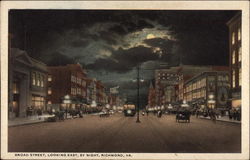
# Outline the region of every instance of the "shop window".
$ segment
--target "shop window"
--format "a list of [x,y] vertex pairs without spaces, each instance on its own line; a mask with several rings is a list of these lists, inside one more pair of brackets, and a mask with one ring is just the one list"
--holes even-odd
[[45,103],[45,98],[44,97],[38,96],[33,95],[32,98],[32,106],[36,109],[41,108],[42,109],[44,107]]

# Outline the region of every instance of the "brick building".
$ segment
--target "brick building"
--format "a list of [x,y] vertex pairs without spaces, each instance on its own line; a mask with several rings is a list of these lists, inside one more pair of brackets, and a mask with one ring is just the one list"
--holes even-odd
[[48,98],[48,104],[62,104],[63,100],[66,95],[70,96],[70,104],[73,108],[78,104],[83,104],[87,103],[87,78],[85,70],[84,70],[80,64],[67,64],[69,65],[61,66],[49,66],[48,69],[49,73],[48,78],[48,95],[47,100]]

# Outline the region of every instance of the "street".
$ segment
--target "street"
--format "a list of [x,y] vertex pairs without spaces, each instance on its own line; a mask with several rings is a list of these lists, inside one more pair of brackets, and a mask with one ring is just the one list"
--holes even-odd
[[214,123],[210,120],[200,119],[193,116],[191,118],[191,123],[176,123],[174,115],[163,115],[162,118],[158,118],[152,114],[148,116],[140,116],[141,123],[135,123],[137,117],[125,117],[120,113],[116,113],[108,117],[100,117],[96,115],[87,115],[82,118],[70,119],[58,122],[50,122],[28,125],[13,127],[9,127],[8,134],[8,151],[11,152],[108,152],[153,153],[237,153],[241,152],[241,125],[225,122],[220,122]]

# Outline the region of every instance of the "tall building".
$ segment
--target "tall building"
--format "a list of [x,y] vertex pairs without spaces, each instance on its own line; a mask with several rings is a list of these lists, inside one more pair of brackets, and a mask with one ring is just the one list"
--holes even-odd
[[242,48],[241,41],[242,37],[241,30],[241,12],[238,12],[234,17],[227,22],[227,24],[229,28],[229,54],[230,74],[231,94],[231,98],[232,98],[231,102],[231,106],[234,107],[241,107],[241,91],[242,71],[242,65],[241,67],[242,61]]
[[8,83],[9,89],[8,101],[9,105],[9,118],[18,117],[23,117],[26,115],[26,111],[28,107],[32,108],[33,114],[38,109],[46,110],[46,99],[47,91],[46,93],[47,83],[47,76],[48,72],[47,69],[46,64],[43,63],[28,56],[28,55],[25,51],[15,48],[11,48],[9,54],[10,55],[9,62],[9,79]]
[[201,72],[216,71],[227,71],[228,69],[228,67],[224,66],[212,66],[206,65],[208,66],[191,65],[180,65],[176,71],[179,76],[178,89],[178,102],[181,103],[183,102],[184,98],[184,83],[188,80],[197,75],[203,73]]
[[49,73],[48,78],[48,105],[52,105],[53,106],[63,104],[63,101],[65,97],[66,96],[70,97],[70,107],[75,108],[76,106],[77,105],[82,104],[86,104],[87,102],[87,78],[85,70],[84,70],[80,64],[67,64],[69,65],[61,66],[49,66],[48,69]]
[[175,101],[175,99],[169,99],[175,90],[173,90],[173,86],[177,85],[179,80],[179,76],[176,72],[176,67],[174,67],[170,69],[159,69],[155,70],[155,83],[156,101],[156,105],[160,105],[159,106],[163,105],[167,105],[169,102],[170,101]]
[[228,109],[229,92],[230,88],[229,79],[229,75],[227,71],[219,71],[215,72],[204,72],[195,76],[184,83],[184,100],[189,104],[195,106],[204,106],[201,108],[209,107],[207,108],[227,109]]

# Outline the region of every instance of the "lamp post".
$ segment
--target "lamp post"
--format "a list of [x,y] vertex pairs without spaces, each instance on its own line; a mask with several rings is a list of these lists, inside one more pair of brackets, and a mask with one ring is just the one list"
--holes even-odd
[[71,103],[71,97],[69,95],[65,95],[63,101],[64,104],[66,104],[66,112],[65,116],[67,116],[65,118],[67,119],[68,108],[68,104],[69,106]]
[[136,107],[137,113],[137,118],[136,123],[140,123],[139,114],[139,107],[140,103],[139,98],[139,89],[140,85],[139,81],[140,81],[139,73],[139,69],[140,69],[138,65],[137,68],[137,109]]

